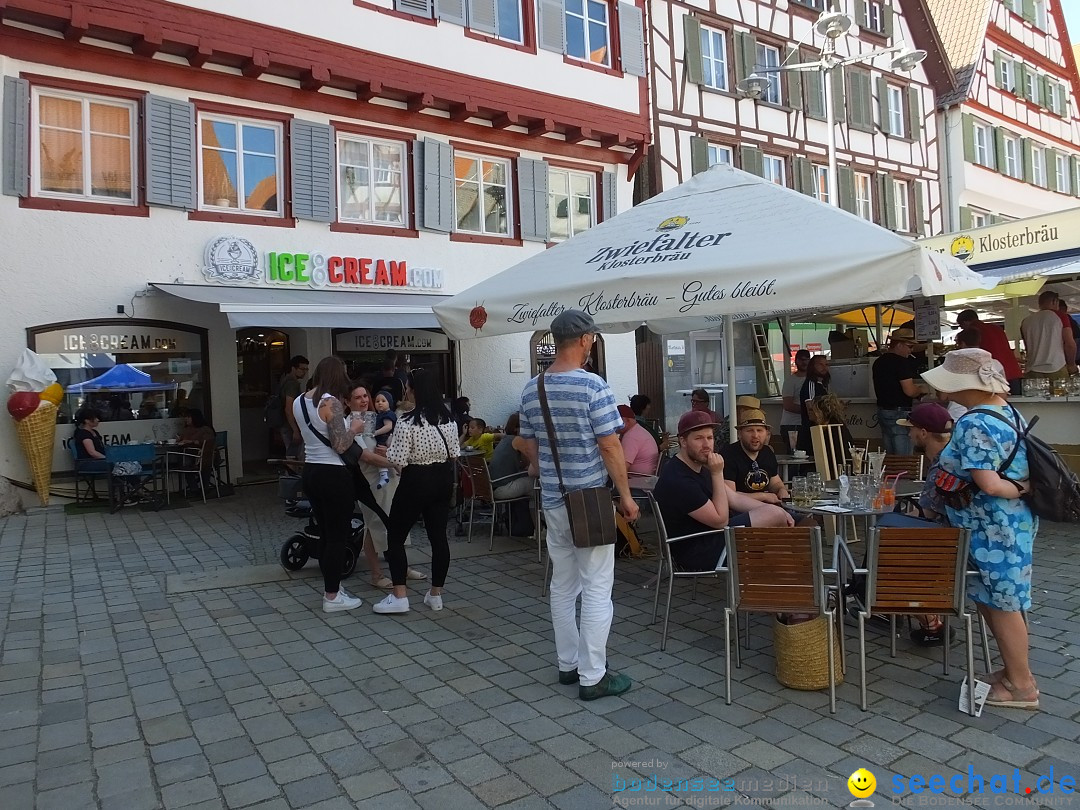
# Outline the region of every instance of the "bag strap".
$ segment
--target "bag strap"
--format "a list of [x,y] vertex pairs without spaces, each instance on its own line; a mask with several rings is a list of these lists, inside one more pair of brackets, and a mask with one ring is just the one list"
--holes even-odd
[[1009,404],[1010,409],[1015,419],[1015,423],[999,413],[985,408],[979,408],[971,409],[968,413],[978,412],[990,415],[1012,427],[1017,432],[1017,439],[1012,450],[997,472],[1001,474],[1010,467],[1017,454],[1021,441],[1026,440],[1029,432],[1038,420],[1039,416],[1035,415],[1026,428],[1022,427],[1021,417],[1013,406]]
[[447,440],[444,433],[441,429],[441,423],[433,425],[435,428],[438,434],[443,441],[446,450],[447,456],[447,461],[452,461],[452,457]]
[[315,429],[310,418],[306,402],[306,398],[302,393],[300,397],[301,408],[306,424],[314,435],[325,445],[333,450],[332,442],[319,431]]
[[562,478],[555,433],[545,390],[544,379],[547,372],[541,371],[537,378],[538,396],[549,442],[553,461],[557,475],[560,492],[565,496],[566,490]]

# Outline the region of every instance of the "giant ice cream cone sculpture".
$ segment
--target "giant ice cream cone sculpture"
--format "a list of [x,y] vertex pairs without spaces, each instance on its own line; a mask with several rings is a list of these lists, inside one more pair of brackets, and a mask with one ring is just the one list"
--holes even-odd
[[48,504],[51,484],[53,450],[55,438],[57,415],[57,405],[62,395],[62,389],[57,383],[55,375],[36,354],[26,349],[7,381],[11,392],[7,404],[8,410],[15,422],[17,438],[29,464],[34,487],[43,504]]

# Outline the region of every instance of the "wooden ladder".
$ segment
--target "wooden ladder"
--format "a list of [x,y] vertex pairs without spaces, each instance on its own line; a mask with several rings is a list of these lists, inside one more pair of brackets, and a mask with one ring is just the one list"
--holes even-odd
[[764,324],[755,322],[753,326],[755,357],[759,371],[765,383],[766,395],[770,397],[778,397],[782,394],[780,384],[777,377],[768,342],[768,334]]

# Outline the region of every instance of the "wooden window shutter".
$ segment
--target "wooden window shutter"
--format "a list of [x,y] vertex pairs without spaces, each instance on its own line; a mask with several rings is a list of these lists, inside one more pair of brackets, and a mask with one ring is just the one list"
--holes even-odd
[[757,62],[756,47],[756,38],[752,34],[745,32],[735,32],[734,37],[736,56],[735,62],[736,72],[736,81],[740,81],[753,73]]
[[871,76],[868,71],[849,67],[849,96],[851,103],[849,108],[851,116],[850,123],[855,126],[872,132],[874,127],[873,106],[873,96]]
[[907,89],[907,101],[908,137],[912,140],[920,140],[922,133],[922,118],[921,91],[918,86],[909,86]]
[[646,75],[643,22],[643,11],[631,2],[618,2],[618,14],[620,62],[624,73],[631,75],[642,77]]
[[839,205],[842,209],[851,213],[856,213],[855,189],[854,180],[854,170],[849,166],[838,166],[837,173],[837,184],[839,200]]
[[197,189],[196,164],[196,126],[194,105],[188,102],[151,95],[145,99],[144,137],[146,168],[146,200],[148,204],[191,210],[195,210]]
[[468,15],[467,24],[470,29],[476,31],[494,35],[497,31],[497,13],[495,0],[467,0]]
[[1070,185],[1074,196],[1080,197],[1080,157],[1074,155],[1069,157]]
[[1052,191],[1058,191],[1057,174],[1057,160],[1059,153],[1053,149],[1048,148],[1044,150],[1045,175],[1046,173],[1047,188]]
[[917,238],[923,236],[927,231],[924,220],[925,215],[924,196],[924,190],[925,184],[920,181],[914,181],[911,186],[910,230]]
[[433,13],[433,0],[394,0],[394,7],[397,11],[408,14],[427,18],[431,18]]
[[1055,83],[1047,77],[1044,76],[1040,78],[1040,106],[1045,109],[1048,109],[1054,93]]
[[825,112],[822,74],[818,72],[809,72],[806,79],[803,83],[804,91],[804,107],[807,117],[818,120],[825,120]]
[[972,115],[965,113],[962,116],[962,135],[964,160],[969,163],[976,163],[975,139],[974,126],[974,119]]
[[709,168],[708,141],[706,138],[692,135],[690,139],[690,154],[691,174],[695,175],[705,171]]
[[466,23],[466,7],[465,0],[434,0],[435,6],[436,17],[440,20],[464,26]]
[[973,226],[972,210],[966,206],[961,206],[959,209],[959,224],[960,230],[970,230]]
[[745,145],[740,147],[740,161],[742,170],[758,176],[763,176],[763,154],[759,148]]
[[25,197],[29,195],[29,151],[30,89],[28,80],[12,76],[5,76],[3,89],[2,138],[2,152],[0,156],[3,165],[2,182],[2,194],[10,196]]
[[684,45],[684,56],[683,60],[685,77],[688,82],[699,85],[704,83],[703,57],[701,45],[701,26],[699,20],[691,14],[684,14],[683,19]]
[[995,77],[997,86],[1001,88],[1007,89],[1004,78],[1004,64],[1006,60],[1002,53],[999,51],[994,51]]
[[538,0],[537,22],[538,26],[538,43],[540,48],[562,54],[565,53],[565,14],[563,0]]
[[890,4],[884,3],[882,8],[883,20],[883,28],[882,32],[886,38],[891,40],[894,36],[895,22],[895,14],[894,10]]
[[800,156],[794,156],[792,164],[792,168],[794,187],[799,192],[812,197],[815,189],[815,181],[812,162],[804,157]]
[[842,123],[846,121],[846,109],[844,88],[845,84],[844,78],[845,72],[844,66],[829,72],[827,80],[831,81],[831,91],[833,111],[834,118],[837,123]]
[[878,172],[876,176],[878,181],[879,192],[878,196],[880,209],[880,224],[889,229],[895,230],[896,224],[895,190],[892,181],[892,175],[886,172]]
[[617,176],[615,172],[604,171],[601,177],[601,186],[603,206],[602,212],[604,221],[614,218],[618,213],[617,186]]
[[421,179],[421,198],[418,204],[417,226],[429,230],[448,233],[454,231],[454,184],[453,149],[449,144],[435,139],[425,139],[417,142],[417,148],[422,154],[421,166],[414,171]]
[[516,163],[518,188],[519,216],[522,240],[547,242],[549,238],[549,221],[548,167],[546,161],[518,157]]
[[1057,114],[1066,120],[1070,120],[1069,101],[1069,96],[1065,85],[1059,84],[1055,87],[1055,91],[1058,95]]
[[[802,109],[803,105],[802,74],[798,71],[786,71],[787,89],[787,102],[789,107],[793,109]],[[784,62],[794,64],[800,61],[798,48],[789,48]]]
[[888,84],[884,76],[877,77],[878,103],[880,130],[886,134],[897,134],[891,132],[890,127],[891,116],[889,114]]
[[292,212],[297,219],[328,223],[333,222],[335,217],[334,183],[335,151],[334,129],[328,125],[293,119],[290,126],[290,176]]
[[1005,144],[1005,131],[999,127],[993,128],[994,137],[995,159],[997,170],[1003,174],[1007,173],[1007,166]]
[[855,21],[857,26],[861,29],[866,28],[868,19],[867,10],[867,4],[866,0],[855,0]]
[[1026,138],[1021,138],[1022,167],[1022,176],[1025,182],[1029,183],[1033,182],[1032,149],[1032,143],[1030,139]]
[[1022,10],[1021,15],[1023,19],[1030,23],[1034,24],[1036,20],[1035,0],[1022,0]]

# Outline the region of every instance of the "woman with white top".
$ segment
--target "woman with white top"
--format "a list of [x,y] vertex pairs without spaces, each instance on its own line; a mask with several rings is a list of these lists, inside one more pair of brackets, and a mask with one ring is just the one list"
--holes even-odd
[[389,461],[403,468],[391,508],[386,557],[393,582],[393,592],[373,606],[376,613],[404,613],[410,609],[406,588],[408,561],[404,543],[410,530],[421,516],[431,545],[431,587],[423,601],[435,612],[443,608],[442,591],[450,564],[450,550],[446,533],[455,477],[455,459],[460,453],[456,423],[445,406],[434,376],[416,368],[410,376],[406,389],[406,398],[415,402],[415,408],[402,416],[397,423],[387,455]]
[[[350,532],[356,494],[353,474],[338,454],[346,451],[363,428],[361,419],[346,425],[343,403],[349,395],[350,385],[343,360],[328,356],[319,362],[312,378],[312,389],[293,401],[293,412],[304,443],[305,461],[302,480],[303,490],[311,502],[313,515],[320,529],[322,542],[319,562],[324,581],[323,612],[334,612],[354,609],[362,605],[362,600],[347,593],[339,584],[344,564],[343,551]],[[364,459],[380,465],[387,463],[373,453],[365,451]]]

